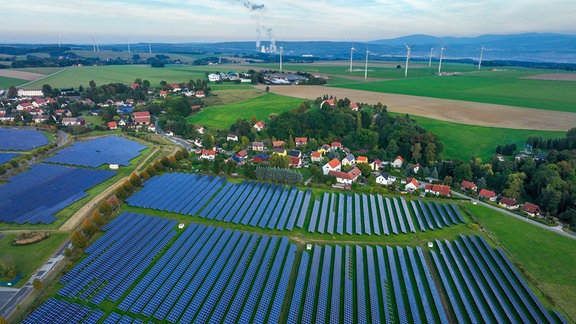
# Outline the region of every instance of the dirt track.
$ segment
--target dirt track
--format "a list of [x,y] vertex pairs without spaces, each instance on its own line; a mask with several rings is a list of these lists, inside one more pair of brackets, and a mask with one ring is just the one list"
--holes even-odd
[[31,80],[35,80],[40,78],[45,77],[45,75],[36,73],[21,71],[14,70],[10,69],[2,69],[4,70],[0,70],[0,76],[8,77],[13,78],[31,81]]
[[270,92],[293,97],[311,99],[327,95],[332,95],[338,98],[348,98],[354,102],[374,104],[380,102],[387,106],[389,111],[425,117],[457,123],[484,126],[518,129],[549,130],[565,131],[576,126],[576,113],[534,109],[492,104],[433,98],[383,93],[322,86],[270,86]]

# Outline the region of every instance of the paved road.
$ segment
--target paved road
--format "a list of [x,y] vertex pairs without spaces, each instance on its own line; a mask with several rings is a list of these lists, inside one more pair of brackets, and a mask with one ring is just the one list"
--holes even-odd
[[158,123],[158,118],[154,116],[155,120],[155,126],[156,130],[160,135],[176,144],[183,146],[188,152],[192,152],[192,149],[188,143],[184,140],[177,137],[166,135],[163,130],[159,128]]

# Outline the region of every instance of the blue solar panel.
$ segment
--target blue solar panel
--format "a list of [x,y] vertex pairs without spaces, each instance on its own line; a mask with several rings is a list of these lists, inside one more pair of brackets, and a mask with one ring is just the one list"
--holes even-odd
[[459,304],[457,300],[456,293],[453,291],[448,277],[449,273],[446,273],[445,267],[442,263],[440,259],[441,258],[436,255],[435,251],[430,251],[433,260],[442,282],[445,291],[451,306],[458,323],[464,323],[465,319],[461,310]]
[[304,301],[304,307],[303,309],[301,323],[313,323],[314,319],[312,318],[314,309],[316,293],[316,286],[318,278],[322,248],[318,245],[315,244],[312,259],[311,266],[308,279],[306,293]]
[[344,196],[343,194],[339,194],[338,199],[338,206],[337,221],[336,232],[341,235],[343,234],[344,230],[344,217],[345,213],[344,204]]
[[336,201],[335,203],[336,198],[336,194],[332,193],[331,196],[329,208],[328,213],[328,223],[326,231],[329,234],[333,234],[335,229],[336,213],[336,209],[335,211],[336,205]]
[[408,304],[412,318],[412,322],[417,323],[421,323],[421,319],[412,283],[408,274],[410,273],[405,258],[404,250],[400,247],[396,247],[397,254],[400,265],[400,272],[403,283],[404,281],[404,286],[407,293],[408,300]]
[[397,234],[398,234],[398,231],[394,214],[392,208],[392,203],[391,203],[389,198],[385,198],[385,204],[387,208],[387,212],[388,220],[390,221],[391,229],[392,233]]
[[4,128],[0,128],[0,137],[2,140],[0,143],[0,150],[13,151],[13,150],[22,151],[26,151],[49,144],[48,138],[41,132],[36,130],[24,129]]
[[371,235],[372,231],[371,230],[371,224],[369,211],[368,206],[368,199],[367,195],[363,194],[362,195],[362,213],[364,224],[364,233],[370,235]]
[[[406,247],[405,251],[408,256],[412,272],[414,276],[419,298],[423,309],[426,322],[430,323],[434,323],[434,317],[432,309],[429,302],[426,290],[424,286],[424,281],[421,275],[416,259],[413,248]],[[406,280],[406,275],[404,275],[404,276]]]
[[335,246],[334,261],[332,283],[332,292],[331,301],[329,323],[336,323],[340,322],[340,308],[342,284],[342,246]]
[[377,214],[377,206],[376,199],[374,195],[370,195],[370,207],[373,230],[376,235],[381,235],[379,222],[379,218]]
[[298,214],[299,214],[302,203],[304,196],[304,192],[299,190],[293,190],[298,193],[290,215],[286,224],[285,228],[290,231],[292,231],[294,227]]
[[418,206],[419,204],[420,209],[429,229],[434,230],[436,226],[436,224],[433,219],[432,219],[430,214],[429,214],[427,209],[422,201],[418,201]]
[[411,214],[409,210],[406,202],[404,198],[402,197],[401,196],[400,201],[402,206],[402,210],[406,218],[408,223],[408,227],[411,233],[416,233],[416,228],[415,230],[414,224],[412,219]]
[[298,217],[297,225],[295,225],[299,228],[303,228],[305,220],[306,214],[307,214],[310,201],[311,197],[311,193],[312,193],[310,189],[308,189],[305,196],[304,201],[301,207],[300,213]]
[[371,321],[376,324],[380,323],[379,297],[376,283],[377,283],[374,259],[374,255],[373,250],[371,246],[366,246],[366,264],[368,276],[368,287],[369,295],[370,309]]
[[305,290],[306,278],[310,256],[308,252],[304,251],[302,255],[294,289],[293,293],[290,307],[287,320],[287,323],[291,324],[295,324],[299,323],[299,314],[304,291]]
[[400,231],[403,233],[407,233],[406,227],[404,222],[404,218],[400,209],[400,207],[398,201],[398,200],[393,198],[392,200],[394,205],[395,211],[399,226],[400,226]]
[[384,309],[384,318],[387,324],[392,323],[392,319],[393,313],[390,309],[389,296],[388,282],[387,275],[387,266],[385,261],[384,254],[383,250],[381,246],[376,246],[376,250],[378,265],[378,271],[380,278],[379,282],[380,284],[380,289],[381,295],[380,297],[383,303]]
[[332,247],[327,244],[324,248],[324,254],[322,264],[322,269],[320,275],[320,284],[318,294],[318,303],[316,309],[316,318],[315,323],[323,323],[327,322],[326,315],[328,311],[329,285],[332,254]]
[[354,220],[355,220],[354,224],[355,234],[361,235],[362,233],[362,216],[361,212],[360,195],[356,194],[354,196]]
[[308,229],[308,232],[315,232],[316,230],[316,225],[317,223],[320,206],[320,201],[315,199],[314,204],[312,211],[310,222]]
[[382,196],[378,195],[377,197],[378,203],[378,208],[380,216],[380,219],[382,226],[383,233],[386,235],[389,235],[388,223],[386,215],[383,201]]
[[350,246],[346,245],[345,247],[344,270],[344,290],[343,319],[343,323],[352,323],[355,317],[354,314],[353,289],[353,277],[352,273],[353,265],[353,259],[351,250]]
[[299,203],[297,207],[295,201],[298,193],[299,194],[303,192],[299,190],[295,187],[294,187],[290,190],[290,194],[288,197],[283,209],[282,208],[281,214],[279,210],[280,216],[278,222],[276,226],[276,229],[281,230],[286,228],[287,222],[290,215],[291,210],[294,209],[298,210],[299,205]]
[[275,228],[285,204],[287,203],[288,197],[290,193],[290,189],[285,187],[282,191],[281,196],[279,196],[278,201],[274,209],[272,210],[270,218],[267,226],[270,230]]
[[286,260],[280,278],[279,282],[276,288],[276,293],[273,301],[268,320],[269,323],[278,323],[282,309],[283,303],[286,295],[291,272],[296,252],[297,246],[293,244],[291,244],[287,254]]
[[423,252],[421,248],[417,246],[416,248],[420,264],[422,267],[425,278],[428,284],[437,313],[441,323],[447,323],[448,319],[446,313],[442,304],[442,300],[436,287],[436,283],[434,281],[425,259]]
[[8,153],[0,152],[0,164],[2,164],[6,163],[15,158],[19,156],[19,154],[17,153]]
[[264,196],[268,189],[268,185],[266,182],[265,184],[259,183],[257,189],[253,191],[257,192],[254,197],[249,197],[249,202],[248,200],[249,205],[240,222],[241,224],[245,225],[249,224],[254,214],[261,202],[260,198]]
[[353,211],[352,200],[352,196],[348,195],[346,197],[346,234],[352,235],[353,231]]
[[400,323],[408,323],[407,312],[402,294],[402,290],[399,277],[400,272],[397,268],[396,264],[396,260],[393,249],[390,247],[386,247],[388,264],[390,270],[392,282],[392,290],[393,290],[397,307],[397,313],[399,317]]
[[414,200],[411,200],[410,202],[416,219],[419,226],[420,230],[425,232],[426,231],[426,227],[418,209]]
[[319,211],[319,215],[318,226],[317,230],[320,234],[325,232],[326,223],[326,219],[328,214],[329,206],[329,202],[330,194],[328,193],[324,193],[323,195],[322,204]]

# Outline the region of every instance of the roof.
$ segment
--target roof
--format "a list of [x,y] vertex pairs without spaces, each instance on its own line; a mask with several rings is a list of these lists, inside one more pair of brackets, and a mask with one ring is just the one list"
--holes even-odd
[[340,147],[342,146],[341,142],[332,142],[331,147]]
[[264,143],[262,142],[252,142],[252,146],[254,147],[255,146],[259,146],[263,147],[264,145]]
[[397,156],[394,160],[395,162],[397,160],[404,161],[404,160],[401,156]]
[[491,198],[496,197],[496,193],[492,191],[486,189],[482,189],[481,191],[480,189],[479,195],[487,198]]
[[539,206],[535,204],[529,202],[525,202],[522,208],[523,212],[524,211],[532,214],[541,212],[541,210]]
[[279,147],[284,145],[284,141],[273,141],[272,143],[274,147]]
[[117,123],[114,121],[110,121],[112,122],[108,122],[108,127],[117,127]]
[[316,151],[315,151],[311,153],[311,157],[321,157],[322,155],[320,152]]
[[508,206],[516,206],[518,203],[515,199],[506,197],[502,197],[500,201],[500,205],[501,204]]
[[450,186],[442,185],[438,184],[434,184],[432,185],[428,184],[427,186],[426,184],[426,190],[428,190],[434,193],[436,193],[443,196],[449,196],[451,191],[451,190]]
[[368,158],[365,156],[359,156],[356,158],[356,162],[359,163],[368,163]]
[[361,172],[358,168],[354,168],[348,172],[336,171],[333,170],[329,171],[328,175],[332,175],[338,178],[350,180],[355,180],[361,173]]
[[476,186],[474,182],[464,180],[461,182],[461,186],[467,189],[475,188]]
[[135,118],[139,118],[146,117],[150,118],[150,113],[147,111],[141,111],[139,112],[135,112],[133,113]]
[[216,151],[214,150],[202,150],[202,155],[215,155],[216,153]]
[[290,156],[290,164],[295,165],[297,165],[301,163],[301,159],[298,157]]
[[355,159],[355,158],[353,154],[349,154],[345,159],[349,161],[351,161]]
[[265,125],[266,124],[262,121],[257,122],[254,126],[254,127],[259,128],[263,128]]
[[296,143],[307,143],[307,137],[296,137],[295,140]]
[[406,179],[406,185],[411,184],[412,184],[416,187],[420,186],[419,185],[419,182],[414,178],[410,178]]
[[336,158],[333,159],[327,163],[331,168],[335,168],[340,165],[340,161]]
[[239,151],[236,155],[240,157],[246,157],[248,153],[247,152],[246,150],[243,150]]

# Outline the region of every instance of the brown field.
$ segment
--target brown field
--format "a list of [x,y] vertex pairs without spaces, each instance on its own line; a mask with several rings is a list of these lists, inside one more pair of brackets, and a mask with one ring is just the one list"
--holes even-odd
[[403,95],[319,86],[270,86],[270,92],[297,98],[313,99],[325,95],[332,95],[338,98],[348,98],[354,102],[373,104],[380,102],[388,107],[389,112],[405,113],[435,119],[457,123],[493,127],[519,129],[548,130],[563,131],[572,128],[576,125],[576,113],[533,109],[491,104]]
[[543,74],[525,77],[524,79],[544,80],[563,81],[569,81],[576,82],[576,73],[565,74],[563,73],[558,73],[556,74]]
[[36,73],[21,71],[14,70],[10,69],[0,69],[0,76],[8,77],[13,78],[30,81],[38,79],[39,79],[46,76],[45,75]]

